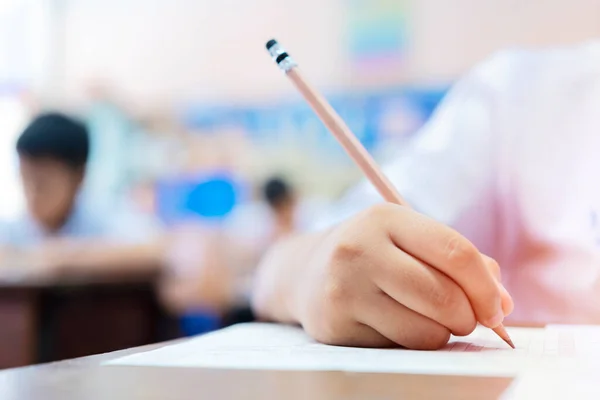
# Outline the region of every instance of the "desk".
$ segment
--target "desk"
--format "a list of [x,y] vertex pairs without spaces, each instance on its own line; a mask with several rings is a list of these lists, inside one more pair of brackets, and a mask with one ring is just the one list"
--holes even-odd
[[198,399],[251,399],[262,400],[277,399],[346,400],[411,399],[478,400],[497,399],[510,384],[511,379],[390,374],[365,374],[333,372],[313,372],[218,370],[194,368],[162,368],[146,367],[102,366],[102,362],[126,355],[154,349],[162,345],[155,345],[125,351],[44,365],[4,371],[0,373],[0,400],[34,400],[97,399],[126,400],[167,399],[171,400]]
[[169,320],[158,305],[154,290],[154,276],[146,275],[117,278],[97,277],[16,281],[12,283],[0,280],[0,369],[103,353],[170,339],[177,335],[174,322]]

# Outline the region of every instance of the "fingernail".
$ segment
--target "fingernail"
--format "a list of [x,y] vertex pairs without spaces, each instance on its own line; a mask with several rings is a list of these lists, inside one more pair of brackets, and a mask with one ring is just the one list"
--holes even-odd
[[502,282],[501,281],[497,281],[497,286],[498,286],[500,290],[506,290]]
[[511,297],[510,296],[510,295],[506,288],[501,284],[499,285],[500,291],[501,291],[503,295]]
[[501,308],[500,308],[497,314],[492,318],[488,320],[486,325],[491,328],[494,328],[500,325],[503,321],[505,316]]
[[506,317],[510,315],[514,309],[514,303],[511,296],[510,295],[506,289],[502,286],[501,287],[501,291],[504,298],[508,303],[509,304],[505,304],[504,299],[502,303],[502,307],[505,317]]

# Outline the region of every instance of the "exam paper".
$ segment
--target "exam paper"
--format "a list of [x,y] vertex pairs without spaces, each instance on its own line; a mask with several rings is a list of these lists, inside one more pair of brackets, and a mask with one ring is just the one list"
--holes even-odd
[[508,330],[517,348],[513,351],[489,329],[479,326],[471,335],[462,338],[454,337],[444,349],[436,351],[414,351],[402,349],[369,349],[329,346],[317,343],[297,327],[273,324],[253,323],[238,325],[177,344],[111,361],[106,364],[144,366],[279,370],[327,370],[359,372],[401,373],[515,377],[518,373],[540,365],[546,366],[559,365],[576,361],[579,350],[573,341],[576,336],[571,328],[563,329],[559,327],[549,329],[527,328],[513,328]]
[[593,326],[552,325],[546,328],[547,334],[553,337],[552,343],[557,345],[546,349],[546,353],[554,354],[558,351],[565,360],[561,364],[548,366],[542,365],[530,368],[520,374],[502,397],[502,400],[525,400],[539,398],[551,400],[558,399],[568,399],[595,400],[600,399],[600,326]]
[[595,400],[600,399],[600,385],[598,381],[600,377],[600,364],[593,363],[587,362],[577,365],[566,366],[555,368],[533,368],[525,372],[519,376],[502,396],[500,400],[529,400],[533,399],[556,400],[562,399]]

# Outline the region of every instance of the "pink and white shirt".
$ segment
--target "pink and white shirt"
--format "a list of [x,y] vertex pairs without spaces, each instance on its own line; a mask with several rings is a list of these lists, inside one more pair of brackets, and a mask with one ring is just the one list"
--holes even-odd
[[[476,67],[452,89],[435,114],[408,150],[399,151],[397,158],[387,165],[385,172],[410,204],[419,211],[455,228],[468,238],[483,252],[496,259],[502,267],[502,281],[516,302],[512,320],[548,323],[600,323],[600,41],[578,46],[535,51],[512,51],[500,53]],[[369,184],[363,181],[336,207],[334,215],[321,221],[321,227],[337,222],[382,199]]]

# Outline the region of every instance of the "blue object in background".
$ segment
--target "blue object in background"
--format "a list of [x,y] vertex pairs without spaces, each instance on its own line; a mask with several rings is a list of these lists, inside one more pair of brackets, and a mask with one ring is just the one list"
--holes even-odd
[[229,214],[236,204],[237,197],[236,190],[232,181],[221,177],[216,177],[204,182],[199,183],[192,187],[187,196],[184,206],[186,210],[196,215],[211,219],[219,219]]
[[238,203],[241,189],[232,176],[226,173],[216,173],[180,178],[180,177],[164,180],[158,183],[156,190],[158,216],[165,224],[170,225],[188,221],[217,222],[226,218]]
[[181,328],[185,336],[190,336],[204,334],[219,329],[221,326],[221,321],[218,315],[215,314],[208,311],[192,313],[186,315],[181,318]]
[[[219,222],[226,218],[238,203],[242,192],[241,187],[228,172],[214,172],[210,174],[201,174],[190,177],[168,179],[159,183],[156,187],[158,215],[165,224],[172,225],[193,221],[204,223]],[[180,322],[183,333],[187,336],[197,335],[209,332],[219,328],[221,323],[219,316],[209,310],[198,310],[182,316]]]

